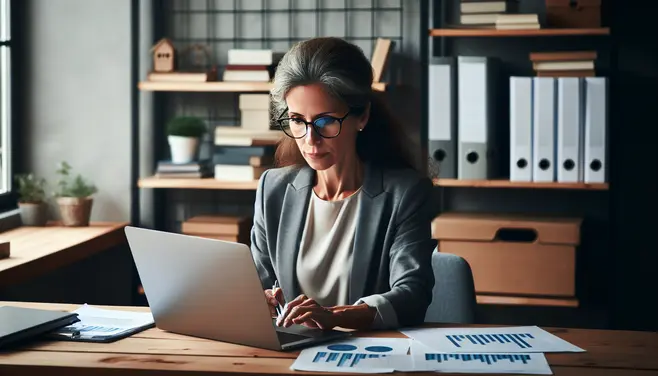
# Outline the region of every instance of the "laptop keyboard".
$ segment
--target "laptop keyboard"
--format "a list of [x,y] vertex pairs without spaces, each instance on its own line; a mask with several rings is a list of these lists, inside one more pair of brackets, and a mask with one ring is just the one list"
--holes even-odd
[[282,344],[294,342],[306,339],[310,338],[307,336],[296,334],[288,333],[286,332],[276,331],[279,340]]

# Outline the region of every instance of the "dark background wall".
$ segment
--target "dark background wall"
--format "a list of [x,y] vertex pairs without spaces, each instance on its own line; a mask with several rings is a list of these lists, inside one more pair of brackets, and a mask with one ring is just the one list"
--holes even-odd
[[658,118],[656,114],[658,103],[658,43],[655,37],[658,33],[658,26],[651,12],[644,12],[628,3],[615,1],[612,9],[613,41],[617,51],[616,64],[616,79],[613,86],[612,118],[616,125],[612,135],[613,170],[611,195],[612,201],[613,251],[611,255],[612,268],[609,277],[612,294],[613,326],[633,329],[658,329],[658,236],[656,230],[658,226],[658,155],[657,151],[658,131]]

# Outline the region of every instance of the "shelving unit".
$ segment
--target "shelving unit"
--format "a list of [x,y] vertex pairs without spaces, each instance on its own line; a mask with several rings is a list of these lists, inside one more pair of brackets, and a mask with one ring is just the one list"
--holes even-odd
[[[508,85],[507,77],[516,75],[525,76],[532,75],[532,65],[527,56],[530,52],[596,50],[600,52],[611,33],[610,27],[580,28],[552,28],[505,30],[452,25],[447,21],[456,14],[452,12],[461,0],[453,0],[436,3],[428,0],[423,2],[428,14],[424,30],[421,25],[420,35],[425,37],[428,43],[421,50],[421,60],[427,63],[434,57],[483,56],[495,58],[501,66],[495,81],[500,85]],[[441,212],[501,213],[505,212],[544,215],[557,213],[591,219],[590,228],[582,230],[581,234],[590,237],[609,233],[605,227],[609,220],[609,192],[615,184],[605,183],[516,182],[504,177],[495,179],[467,180],[444,178],[440,176],[432,181],[441,194]],[[603,237],[599,239],[584,238],[582,245],[587,248],[578,251],[576,291],[575,296],[508,295],[503,293],[477,294],[477,304],[489,306],[528,307],[547,307],[563,309],[577,309],[583,306],[591,307],[591,298],[597,294],[585,290],[585,301],[581,295],[582,282],[601,277],[602,272],[591,270],[603,264],[590,258],[593,251],[604,253],[609,241]],[[421,98],[424,102],[422,114],[424,132],[421,141],[424,146],[428,145],[429,108],[433,105],[427,102],[429,91],[429,66],[424,67]],[[609,68],[602,74],[607,75],[613,70],[610,66],[612,51],[604,50],[597,63]],[[497,103],[501,110],[496,115],[495,123],[497,128],[509,126],[503,113],[507,110],[503,102]],[[525,4],[530,10],[544,9],[544,0],[532,0]],[[509,268],[523,268],[522,264],[510,264]]]
[[[226,82],[222,81],[206,82],[181,82],[143,81],[138,84],[138,88],[143,91],[185,92],[240,92],[244,93],[249,92],[268,92],[272,87],[272,83],[268,82]],[[374,83],[372,86],[374,90],[381,91],[385,91],[387,87],[387,83]]]
[[584,183],[569,183],[547,182],[518,182],[506,180],[471,180],[449,179],[434,179],[434,185],[442,187],[460,187],[483,188],[518,188],[541,189],[555,189],[578,190],[597,190],[604,191],[609,189],[609,183],[596,183],[592,184]]
[[185,189],[200,189],[223,190],[255,190],[257,187],[258,181],[228,181],[218,180],[214,178],[189,179],[181,178],[168,178],[146,177],[139,180],[137,185],[141,188],[152,188]]
[[503,305],[517,305],[530,306],[551,307],[574,308],[579,306],[579,302],[577,299],[565,298],[549,298],[527,297],[500,296],[486,295],[477,295],[476,300],[478,304]]
[[539,29],[504,30],[477,28],[472,29],[462,28],[442,28],[440,29],[431,29],[428,34],[432,37],[544,37],[567,36],[605,36],[610,34],[610,28],[593,28],[571,29],[568,28],[560,29],[553,28]]
[[[394,42],[391,53],[402,54],[410,45],[403,40],[411,35],[416,40],[419,35],[402,26],[413,12],[404,0],[394,4],[373,3],[366,7],[323,3],[305,4],[294,2],[282,6],[263,1],[255,12],[254,3],[200,1],[196,2],[158,1],[144,14],[142,8],[137,12],[138,17],[147,16],[152,19],[153,27],[135,38],[133,45],[148,45],[162,38],[169,38],[178,52],[176,70],[221,68],[228,65],[228,49],[271,49],[277,53],[287,51],[294,43],[318,36],[340,35],[346,40],[359,46],[366,56],[371,56],[378,38],[385,38]],[[249,193],[257,189],[258,181],[226,181],[213,178],[196,179],[160,178],[153,175],[159,161],[168,158],[167,138],[164,125],[171,117],[182,114],[200,117],[210,125],[239,124],[239,93],[268,93],[272,88],[272,82],[234,82],[220,81],[198,82],[177,82],[147,81],[147,75],[138,67],[151,65],[150,57],[145,62],[138,51],[133,52],[137,57],[131,82],[134,107],[132,118],[131,199],[131,222],[136,225],[145,224],[156,229],[174,231],[181,221],[202,211],[212,211],[232,213],[245,212],[253,207]],[[401,82],[398,64],[388,64],[382,78],[371,86],[375,91],[386,92],[395,87],[394,82]],[[248,146],[276,145],[278,140],[254,140]],[[152,143],[147,154],[140,141],[140,135]],[[140,94],[149,94],[146,101],[140,101]],[[137,299],[139,305],[145,303],[141,295]],[[139,292],[139,281],[137,277],[135,290]],[[150,210],[143,210],[143,206],[150,206]],[[150,191],[144,196],[142,190]]]

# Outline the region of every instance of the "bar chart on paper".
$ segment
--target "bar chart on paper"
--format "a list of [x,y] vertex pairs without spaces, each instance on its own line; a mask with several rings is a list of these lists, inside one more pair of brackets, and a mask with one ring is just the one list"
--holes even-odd
[[497,334],[466,334],[446,335],[446,337],[455,347],[461,348],[464,340],[473,345],[479,345],[486,346],[491,343],[508,344],[513,344],[522,349],[531,349],[533,345],[529,344],[530,340],[535,338],[529,333],[503,333]]
[[352,368],[357,367],[362,360],[367,359],[373,359],[386,357],[386,355],[378,354],[354,353],[323,352],[317,352],[313,360],[313,363],[326,363],[340,367],[347,367]]
[[425,353],[425,361],[436,361],[437,363],[460,362],[464,362],[479,361],[488,365],[491,365],[498,362],[507,361],[512,363],[519,362],[527,365],[531,358],[529,354],[473,354],[463,353],[465,354],[450,354],[442,353],[438,354],[434,353]]
[[300,354],[291,367],[292,369],[302,371],[318,371],[337,372],[342,371],[362,373],[387,373],[392,372],[396,369],[411,369],[411,357],[407,355],[410,345],[410,340],[405,338],[368,338],[364,337],[351,339],[305,349]]
[[444,353],[518,353],[557,352],[583,352],[584,350],[536,326],[521,327],[477,328],[446,328],[412,329],[401,331],[407,336],[422,343],[437,352]]
[[438,353],[418,342],[412,343],[412,351],[414,370],[421,371],[455,372],[460,373],[466,372],[471,373],[508,373],[531,374],[553,374],[544,355],[539,353]]

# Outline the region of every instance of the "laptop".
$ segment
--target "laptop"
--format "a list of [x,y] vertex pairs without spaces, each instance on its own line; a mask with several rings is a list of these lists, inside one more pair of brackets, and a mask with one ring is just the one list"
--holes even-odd
[[157,327],[163,330],[191,336],[274,350],[293,350],[349,336],[348,332],[314,329],[296,325],[286,328],[277,327],[271,315],[250,249],[244,244],[135,227],[126,225],[125,232],[138,274]]

